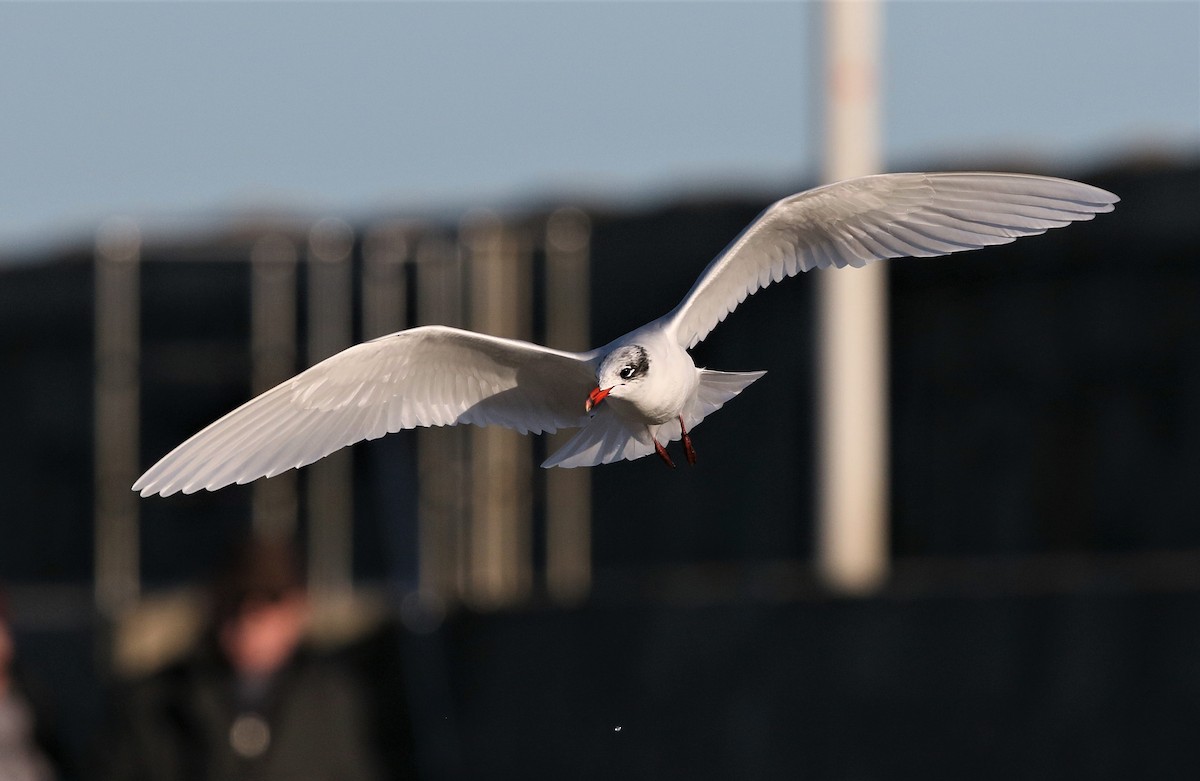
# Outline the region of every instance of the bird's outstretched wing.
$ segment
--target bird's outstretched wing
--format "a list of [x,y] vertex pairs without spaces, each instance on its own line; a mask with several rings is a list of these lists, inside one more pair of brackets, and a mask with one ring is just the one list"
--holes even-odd
[[709,264],[682,302],[662,319],[683,347],[692,348],[749,295],[772,282],[815,268],[862,266],[875,260],[908,256],[934,256],[1011,242],[1018,237],[1037,234],[1111,210],[1118,197],[1104,190],[1073,181],[1033,175],[997,173],[905,173],[868,176],[828,185],[785,198],[770,206]]
[[187,493],[250,481],[307,465],[345,446],[402,429],[467,423],[508,427],[523,432],[553,432],[559,428],[581,426],[587,421],[583,403],[594,384],[595,353],[560,352],[525,342],[494,337],[448,327],[430,326],[402,331],[352,347],[321,362],[227,414],[172,450],[132,485],[141,495]]

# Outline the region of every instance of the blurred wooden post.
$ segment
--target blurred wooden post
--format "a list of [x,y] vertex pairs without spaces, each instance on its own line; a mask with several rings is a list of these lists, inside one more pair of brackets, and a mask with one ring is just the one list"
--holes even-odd
[[140,233],[135,225],[126,221],[112,221],[102,227],[97,236],[94,259],[95,284],[94,469],[95,504],[94,509],[95,604],[102,615],[112,619],[138,599],[140,589],[139,496],[129,489],[139,473],[140,443]]
[[385,226],[372,232],[365,243],[362,294],[362,305],[363,339],[372,339],[405,329],[407,320],[407,301],[406,262],[408,258],[410,241],[406,231],[397,226]]
[[[297,371],[297,249],[289,238],[278,234],[269,234],[260,238],[253,246],[250,259],[252,280],[251,293],[252,391],[256,396],[292,377]],[[252,489],[252,525],[256,536],[290,540],[296,533],[298,514],[298,479],[293,469],[270,479],[254,481]]]
[[[491,427],[470,427],[470,527],[468,545],[470,563],[469,600],[479,607],[492,608],[512,604],[528,595],[532,585],[532,550],[531,439],[507,428]],[[475,215],[464,221],[462,232],[468,253],[469,327],[486,334],[529,340],[532,327],[531,308],[532,267],[530,248],[521,238],[492,215]]]
[[[308,467],[308,496],[309,579],[312,592],[318,598],[336,598],[349,593],[352,588],[353,479],[351,450],[342,449]],[[350,227],[340,220],[324,219],[313,226],[309,236],[308,289],[308,363],[312,365],[350,346],[352,338],[352,292],[351,259],[354,237]]]
[[[880,586],[887,573],[889,479],[888,475],[887,264],[878,262],[864,268],[819,272],[819,429],[818,568],[828,585],[845,593],[867,593]],[[827,111],[825,180],[831,182],[876,172],[880,169],[878,52],[880,45],[881,5],[873,0],[831,0],[826,3]]]
[[[466,431],[464,427],[439,427],[417,429],[419,554],[418,563],[419,598],[427,606],[458,600],[466,589],[467,563],[463,554],[466,517]],[[418,324],[463,325],[462,257],[456,246],[442,236],[424,236],[415,248]]]
[[[590,347],[590,271],[589,267],[590,225],[587,216],[577,209],[561,209],[550,215],[545,229],[546,335],[548,346],[563,350],[584,351]],[[556,469],[546,472],[546,570],[547,588],[551,599],[561,604],[577,603],[588,595],[591,583],[591,469]],[[547,452],[553,452],[577,432],[570,430],[551,435],[547,441]]]

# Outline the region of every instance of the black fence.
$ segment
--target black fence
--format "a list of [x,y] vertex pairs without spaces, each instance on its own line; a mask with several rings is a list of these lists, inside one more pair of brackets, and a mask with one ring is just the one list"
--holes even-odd
[[[433,778],[1191,778],[1200,764],[1194,736],[1200,724],[1200,259],[1200,166],[1191,162],[1055,172],[1109,189],[1123,198],[1114,213],[1040,237],[967,255],[891,263],[892,542],[895,570],[881,594],[863,601],[830,597],[813,576],[813,284],[803,277],[758,293],[694,351],[698,366],[769,373],[695,433],[699,465],[670,472],[651,459],[593,469],[592,597],[577,608],[550,607],[537,598],[498,614],[454,610],[432,634],[414,634],[398,621],[371,654],[350,647],[348,657],[388,687],[392,718],[412,718],[421,762]],[[0,576],[14,592],[14,621],[26,666],[52,683],[68,744],[81,755],[92,740],[107,676],[109,629],[89,608],[92,567],[92,270],[90,249],[0,267],[0,407],[9,411],[0,422]],[[686,292],[700,268],[772,198],[680,203],[642,214],[591,210],[592,335],[597,345],[662,313]],[[244,265],[208,262],[221,248],[197,241],[194,258],[149,270],[143,281],[145,334],[179,328],[181,307],[210,314],[182,337],[209,352],[208,381],[171,395],[146,392],[142,400],[145,458],[173,443],[160,422],[169,414],[200,425],[246,397],[248,304],[229,291],[245,288]],[[392,436],[356,449],[355,577],[362,583],[410,583],[415,561],[395,529],[411,522],[414,501],[396,488],[393,459],[411,458],[412,442]],[[244,525],[249,495],[232,490],[173,506],[159,499],[148,505],[142,526],[143,574],[151,588],[195,580],[208,570],[224,538]]]

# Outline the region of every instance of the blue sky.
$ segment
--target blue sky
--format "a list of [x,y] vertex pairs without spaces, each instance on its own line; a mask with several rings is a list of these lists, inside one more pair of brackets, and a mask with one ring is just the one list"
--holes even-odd
[[[354,218],[390,208],[421,211],[507,205],[550,195],[643,200],[695,189],[735,186],[773,188],[811,180],[820,168],[819,7],[804,3],[485,3],[0,3],[0,253],[78,238],[113,213],[153,219],[206,218],[257,206]],[[1039,167],[1084,166],[1134,153],[1200,152],[1200,2],[1077,2],[896,2],[885,5],[885,162],[891,170],[982,159],[1019,158]]]

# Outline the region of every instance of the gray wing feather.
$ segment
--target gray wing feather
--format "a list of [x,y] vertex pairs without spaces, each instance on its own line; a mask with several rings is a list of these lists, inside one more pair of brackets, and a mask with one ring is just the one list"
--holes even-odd
[[709,265],[681,303],[663,319],[684,348],[692,348],[747,297],[766,285],[811,269],[862,265],[885,258],[934,256],[1001,244],[1110,211],[1119,198],[1101,189],[1073,181],[1033,175],[996,173],[912,173],[869,176],[828,185],[785,198],[770,206]]
[[582,405],[594,381],[595,353],[564,353],[517,340],[502,339],[440,325],[407,330],[357,345],[331,357],[239,407],[181,444],[147,471],[132,487],[144,496],[217,489],[232,483],[243,483],[309,464],[349,444],[408,428],[466,423],[504,426],[522,432],[552,432],[560,428],[581,426],[587,419]]

